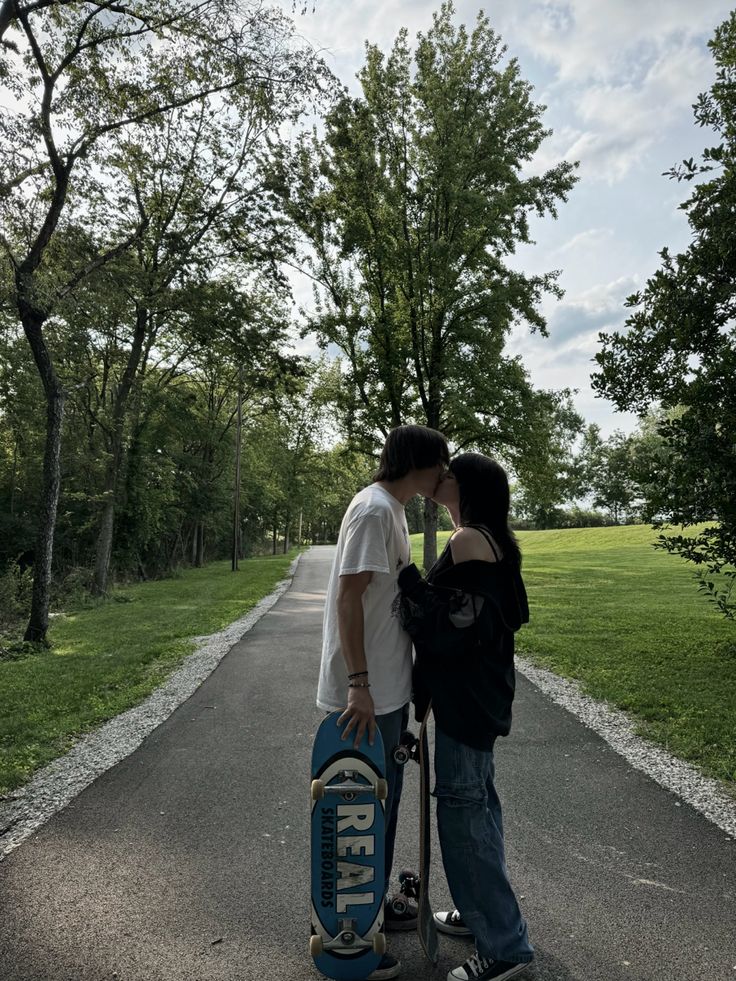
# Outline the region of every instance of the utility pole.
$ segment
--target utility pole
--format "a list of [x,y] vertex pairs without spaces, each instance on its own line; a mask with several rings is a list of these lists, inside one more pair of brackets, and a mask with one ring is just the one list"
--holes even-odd
[[240,494],[241,472],[241,445],[242,423],[242,402],[243,370],[240,366],[238,374],[238,396],[237,411],[236,444],[235,479],[234,494],[233,521],[232,552],[232,559],[231,568],[233,572],[238,571],[239,567],[240,537]]

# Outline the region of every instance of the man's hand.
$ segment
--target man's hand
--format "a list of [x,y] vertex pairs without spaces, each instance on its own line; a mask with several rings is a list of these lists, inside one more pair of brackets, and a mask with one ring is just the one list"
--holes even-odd
[[354,748],[358,748],[367,729],[369,745],[373,745],[375,740],[376,724],[374,704],[369,688],[368,687],[348,688],[348,705],[338,720],[338,725],[342,726],[347,720],[347,724],[341,738],[343,740],[347,739],[351,733],[355,732]]

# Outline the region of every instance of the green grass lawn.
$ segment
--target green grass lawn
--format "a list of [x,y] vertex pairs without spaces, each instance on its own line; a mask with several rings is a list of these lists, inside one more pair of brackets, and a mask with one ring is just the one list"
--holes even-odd
[[[531,621],[517,637],[521,654],[561,675],[581,680],[587,693],[628,710],[640,719],[642,732],[721,779],[736,782],[736,627],[720,618],[695,588],[689,567],[679,559],[650,548],[655,534],[646,526],[521,533],[525,578],[530,597]],[[20,661],[0,661],[0,793],[24,783],[35,769],[67,750],[76,736],[97,726],[146,697],[193,648],[191,637],[215,632],[247,612],[284,576],[293,555],[249,559],[234,576],[225,562],[186,572],[177,579],[146,583],[118,590],[115,601],[55,618],[50,635],[52,650]],[[421,564],[421,537],[412,540],[414,562]],[[448,535],[439,533],[440,548]]]
[[[679,756],[700,765],[705,772],[730,782],[736,780],[736,625],[723,620],[696,589],[690,565],[650,546],[656,535],[646,526],[523,532],[519,536],[524,558],[524,576],[529,595],[531,620],[517,637],[517,651],[537,664],[564,676],[581,680],[587,693],[633,713],[641,720],[640,731]],[[421,564],[421,536],[412,540],[414,562]],[[438,535],[440,548],[449,535]]]
[[287,555],[247,559],[237,574],[230,572],[230,562],[213,563],[205,568],[185,571],[177,578],[140,584],[116,590],[113,600],[92,608],[67,613],[53,620],[49,636],[53,646],[49,651],[17,661],[0,661],[0,793],[23,784],[37,768],[66,751],[77,737],[143,700],[194,648],[192,637],[215,633],[246,613],[284,577],[296,552]]

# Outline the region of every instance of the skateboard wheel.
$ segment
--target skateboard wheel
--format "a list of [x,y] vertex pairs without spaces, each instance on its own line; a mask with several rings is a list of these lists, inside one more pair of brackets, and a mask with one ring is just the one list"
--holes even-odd
[[386,939],[385,934],[380,932],[373,935],[373,952],[381,956],[386,952]]
[[310,954],[313,958],[323,954],[323,938],[318,935],[312,935],[310,939]]
[[313,780],[311,784],[311,799],[315,801],[323,799],[325,795],[324,783],[320,780]]
[[388,795],[388,785],[386,780],[382,778],[377,780],[375,787],[375,794],[377,799],[382,800],[386,800]]

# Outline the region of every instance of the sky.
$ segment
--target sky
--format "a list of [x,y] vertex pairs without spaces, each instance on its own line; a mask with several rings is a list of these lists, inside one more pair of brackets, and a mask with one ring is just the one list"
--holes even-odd
[[[658,252],[665,246],[675,251],[686,247],[689,235],[686,217],[678,206],[687,196],[688,187],[661,175],[684,158],[696,157],[712,139],[693,122],[692,103],[714,80],[714,65],[707,44],[716,26],[727,18],[732,4],[718,0],[527,0],[494,0],[483,5],[476,0],[455,0],[456,20],[471,28],[482,8],[533,86],[536,101],[546,105],[545,123],[554,133],[542,145],[532,167],[542,169],[563,159],[580,161],[579,181],[556,221],[550,218],[532,223],[533,246],[523,246],[514,261],[529,274],[560,268],[564,299],[547,299],[542,308],[548,319],[550,338],[530,334],[526,326],[514,329],[508,351],[521,356],[537,388],[576,388],[575,405],[586,421],[599,424],[605,437],[618,428],[630,432],[637,422],[633,414],[617,413],[608,401],[595,397],[589,383],[600,332],[622,328],[626,317],[624,298],[642,286],[659,265]],[[388,51],[400,27],[407,27],[411,38],[427,30],[440,0],[316,0],[314,9],[294,16],[300,34],[320,50],[336,76],[357,95],[360,91],[355,76],[363,62],[365,39]],[[297,303],[309,303],[309,287],[294,279]],[[291,0],[283,0],[281,6],[291,14]]]

